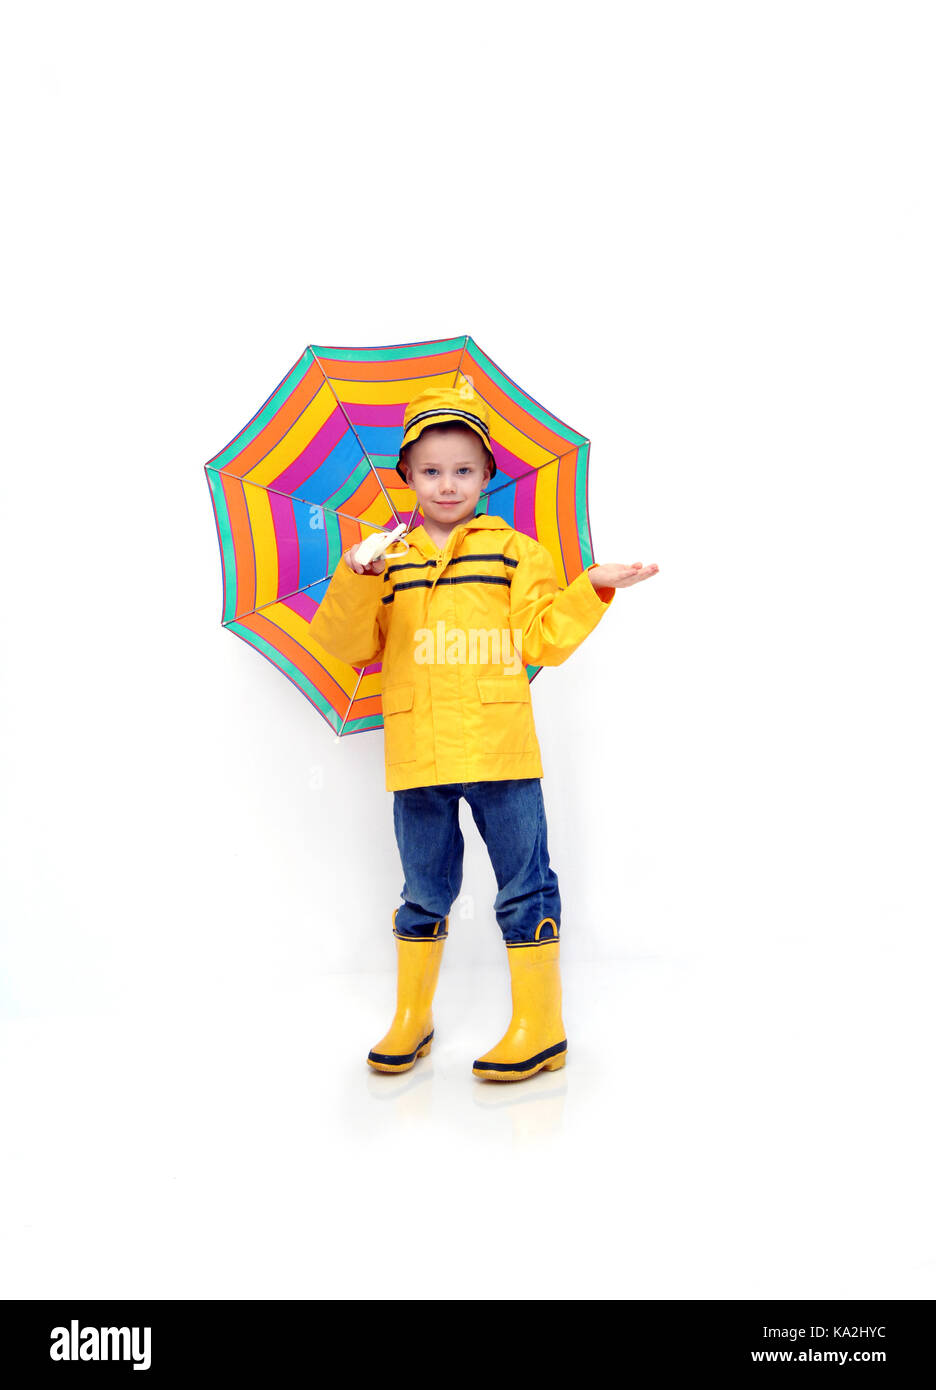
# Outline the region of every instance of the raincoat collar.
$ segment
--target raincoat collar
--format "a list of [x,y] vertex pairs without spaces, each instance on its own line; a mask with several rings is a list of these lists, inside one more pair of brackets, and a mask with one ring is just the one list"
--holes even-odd
[[[508,530],[512,529],[507,522],[500,517],[487,514],[479,514],[459,524],[452,531],[446,544],[446,549],[453,539],[457,542],[459,533],[477,529],[494,530]],[[428,559],[443,553],[427,533],[424,525],[421,524],[404,537],[411,546],[415,546]]]

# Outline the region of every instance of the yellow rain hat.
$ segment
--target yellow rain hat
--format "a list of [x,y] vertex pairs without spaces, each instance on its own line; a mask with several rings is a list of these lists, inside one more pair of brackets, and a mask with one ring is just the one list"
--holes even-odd
[[404,416],[404,430],[396,471],[405,483],[406,478],[402,463],[403,448],[417,440],[426,426],[448,422],[462,424],[471,429],[481,438],[490,455],[492,478],[496,472],[496,463],[490,438],[489,412],[486,404],[467,379],[456,387],[431,387],[414,397],[407,406]]

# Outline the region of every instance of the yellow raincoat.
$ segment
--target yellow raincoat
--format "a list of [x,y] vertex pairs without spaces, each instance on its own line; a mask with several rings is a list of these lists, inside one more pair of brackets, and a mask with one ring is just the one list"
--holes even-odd
[[586,570],[561,590],[549,550],[496,516],[480,514],[454,527],[441,552],[421,525],[406,536],[410,549],[378,575],[357,574],[341,559],[309,628],[312,636],[332,657],[358,668],[381,660],[381,699],[384,722],[387,791],[444,783],[543,777],[542,761],[534,723],[527,665],[559,665],[575,651],[609,608],[616,591],[611,587],[596,591]]

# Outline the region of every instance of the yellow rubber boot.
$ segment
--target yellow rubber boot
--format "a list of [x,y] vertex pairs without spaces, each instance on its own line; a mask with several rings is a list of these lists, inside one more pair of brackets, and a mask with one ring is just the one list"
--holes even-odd
[[383,1072],[402,1072],[411,1068],[417,1059],[430,1053],[434,1032],[432,1008],[447,931],[448,917],[436,924],[436,936],[419,939],[403,937],[396,933],[398,970],[396,1012],[389,1030],[368,1054],[367,1062],[374,1069]]
[[561,986],[559,970],[559,942],[557,938],[506,949],[510,968],[513,1012],[507,1032],[496,1046],[474,1062],[472,1074],[484,1080],[513,1081],[526,1079],[541,1070],[556,1070],[566,1065],[567,1043],[561,1015]]

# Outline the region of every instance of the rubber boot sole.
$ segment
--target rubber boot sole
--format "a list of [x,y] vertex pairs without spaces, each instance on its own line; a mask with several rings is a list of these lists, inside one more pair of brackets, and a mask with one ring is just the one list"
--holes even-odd
[[416,1060],[429,1054],[431,1050],[431,1045],[434,1034],[434,1029],[418,1046],[411,1054],[383,1054],[372,1051],[368,1054],[367,1061],[372,1068],[379,1071],[393,1073],[406,1071],[414,1065]]
[[542,1070],[555,1071],[565,1066],[567,1058],[567,1042],[564,1041],[524,1061],[517,1063],[475,1062],[472,1070],[473,1074],[483,1080],[496,1081],[515,1081],[524,1080]]

